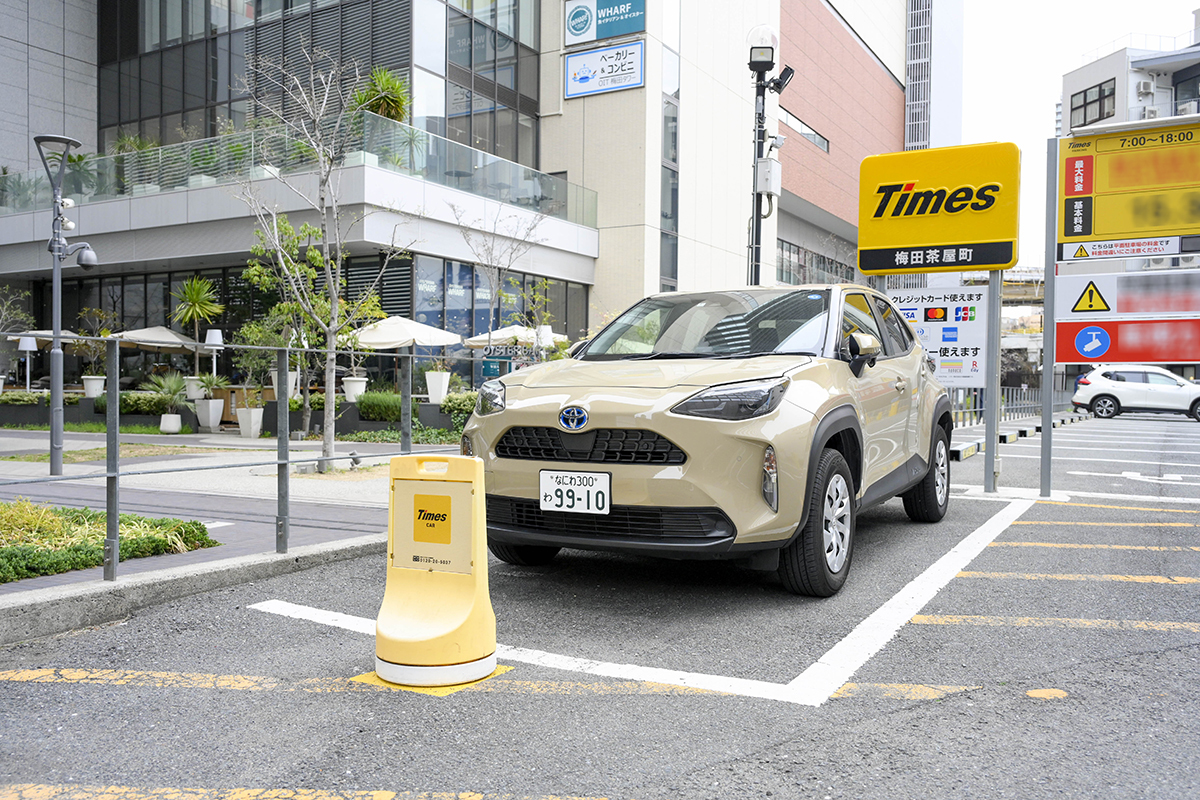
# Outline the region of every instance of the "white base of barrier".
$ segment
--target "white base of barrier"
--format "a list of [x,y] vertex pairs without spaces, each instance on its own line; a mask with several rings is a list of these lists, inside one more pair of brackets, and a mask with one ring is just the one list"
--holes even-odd
[[375,657],[375,671],[380,678],[390,683],[409,686],[448,686],[480,680],[494,672],[497,666],[497,656],[493,653],[485,658],[461,664],[441,666],[415,666],[394,664]]

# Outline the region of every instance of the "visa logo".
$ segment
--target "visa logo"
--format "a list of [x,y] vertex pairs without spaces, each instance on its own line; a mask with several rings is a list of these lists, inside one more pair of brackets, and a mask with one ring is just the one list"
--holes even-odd
[[918,308],[901,308],[900,310],[903,316],[907,320],[913,321],[917,320],[917,316]]

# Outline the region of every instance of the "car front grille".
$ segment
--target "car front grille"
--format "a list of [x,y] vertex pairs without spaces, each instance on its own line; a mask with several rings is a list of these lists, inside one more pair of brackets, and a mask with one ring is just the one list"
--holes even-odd
[[578,537],[626,537],[644,539],[723,539],[735,535],[734,523],[721,510],[712,508],[673,508],[626,506],[613,506],[607,515],[541,510],[537,500],[488,495],[486,501],[487,525],[533,533],[555,534]]
[[671,441],[651,431],[632,429],[599,429],[582,433],[569,433],[550,427],[514,427],[505,432],[494,450],[499,458],[571,462],[630,464],[683,464],[687,455]]

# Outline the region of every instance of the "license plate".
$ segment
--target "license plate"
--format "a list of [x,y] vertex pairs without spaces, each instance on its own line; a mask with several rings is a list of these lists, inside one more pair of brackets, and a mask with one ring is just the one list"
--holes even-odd
[[541,510],[560,511],[579,513],[608,514],[611,503],[611,473],[604,473],[541,470],[539,482]]

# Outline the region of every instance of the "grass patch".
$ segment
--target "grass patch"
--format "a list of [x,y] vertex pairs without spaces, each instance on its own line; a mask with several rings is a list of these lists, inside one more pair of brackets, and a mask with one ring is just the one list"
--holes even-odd
[[[94,433],[103,433],[107,431],[107,426],[103,423],[87,423],[65,422],[63,428],[65,432]],[[138,424],[120,425],[120,433],[127,434],[161,435],[159,426]],[[50,425],[16,425],[9,424],[0,426],[4,429],[50,431]],[[179,434],[189,434],[194,433],[189,425],[183,425]]]
[[[0,583],[103,565],[103,546],[107,525],[105,512],[86,509],[58,508],[20,499],[0,504]],[[209,537],[207,529],[202,523],[171,518],[151,518],[128,514],[120,514],[120,560],[172,553],[182,553],[221,544]]]
[[[145,457],[195,455],[216,452],[238,452],[238,448],[199,448],[182,445],[159,445],[124,443],[120,445],[119,456],[121,460]],[[105,447],[63,451],[63,464],[105,461],[107,457],[107,451]],[[28,462],[48,462],[51,456],[47,453],[23,454],[0,457],[0,460]]]
[[[414,421],[412,427],[412,444],[457,444],[461,441],[462,431],[425,427]],[[381,431],[361,431],[353,433],[335,435],[338,441],[376,443],[401,443],[401,431],[389,429]]]

